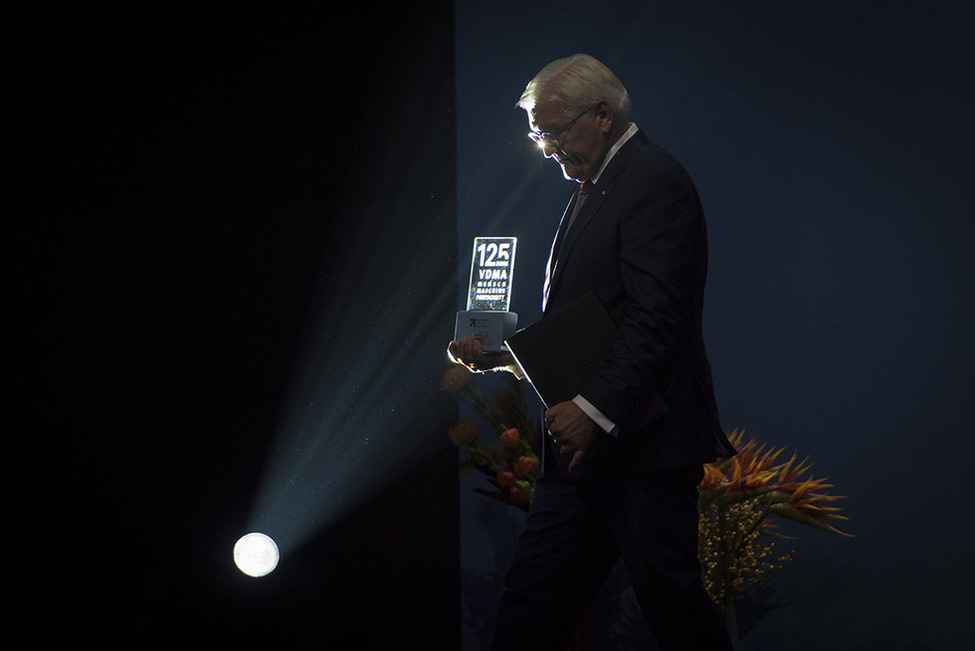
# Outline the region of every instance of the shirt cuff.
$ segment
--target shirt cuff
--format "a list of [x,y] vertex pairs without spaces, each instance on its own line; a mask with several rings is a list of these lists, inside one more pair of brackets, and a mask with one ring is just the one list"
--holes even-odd
[[613,436],[617,436],[616,424],[609,419],[581,395],[577,395],[572,401],[591,419],[605,432]]

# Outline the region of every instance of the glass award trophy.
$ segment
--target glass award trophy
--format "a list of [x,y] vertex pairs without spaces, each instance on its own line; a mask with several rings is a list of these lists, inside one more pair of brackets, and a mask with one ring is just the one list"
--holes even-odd
[[455,341],[471,334],[478,338],[484,351],[497,352],[503,349],[505,339],[514,333],[517,325],[517,314],[509,311],[517,237],[477,237],[474,241],[467,305],[467,310],[458,312],[455,327]]

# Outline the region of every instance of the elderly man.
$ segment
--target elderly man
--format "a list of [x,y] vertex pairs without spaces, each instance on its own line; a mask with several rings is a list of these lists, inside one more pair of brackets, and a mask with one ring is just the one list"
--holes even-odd
[[[703,211],[695,187],[682,166],[629,121],[630,95],[610,70],[589,55],[577,55],[549,63],[527,86],[518,104],[527,112],[531,134],[545,156],[559,163],[566,179],[578,183],[559,226],[546,269],[542,313],[548,314],[589,290],[594,291],[619,328],[610,351],[574,399],[550,406],[543,415],[548,432],[543,457],[544,471],[505,583],[494,643],[496,649],[565,649],[577,622],[620,557],[623,561],[643,612],[662,649],[714,650],[731,648],[725,627],[702,585],[697,553],[697,490],[704,464],[734,453],[720,425],[702,332],[703,298],[707,264],[707,239]],[[481,351],[478,340],[468,337],[448,347],[456,360],[480,371],[508,366],[511,360]]]

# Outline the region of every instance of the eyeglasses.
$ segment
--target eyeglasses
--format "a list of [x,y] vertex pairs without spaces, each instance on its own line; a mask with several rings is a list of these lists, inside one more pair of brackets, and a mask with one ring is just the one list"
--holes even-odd
[[533,131],[528,133],[528,137],[534,141],[540,148],[550,148],[558,151],[562,151],[561,142],[566,133],[570,130],[574,123],[587,114],[595,107],[589,107],[565,125],[554,132],[539,132]]

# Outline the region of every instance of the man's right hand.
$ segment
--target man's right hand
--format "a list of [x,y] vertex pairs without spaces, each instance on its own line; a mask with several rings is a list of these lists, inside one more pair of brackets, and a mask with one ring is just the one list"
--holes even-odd
[[508,351],[484,351],[480,340],[475,336],[469,334],[460,340],[451,342],[448,347],[448,354],[453,361],[463,365],[476,372],[493,371],[506,371],[511,372],[520,377],[513,357]]

